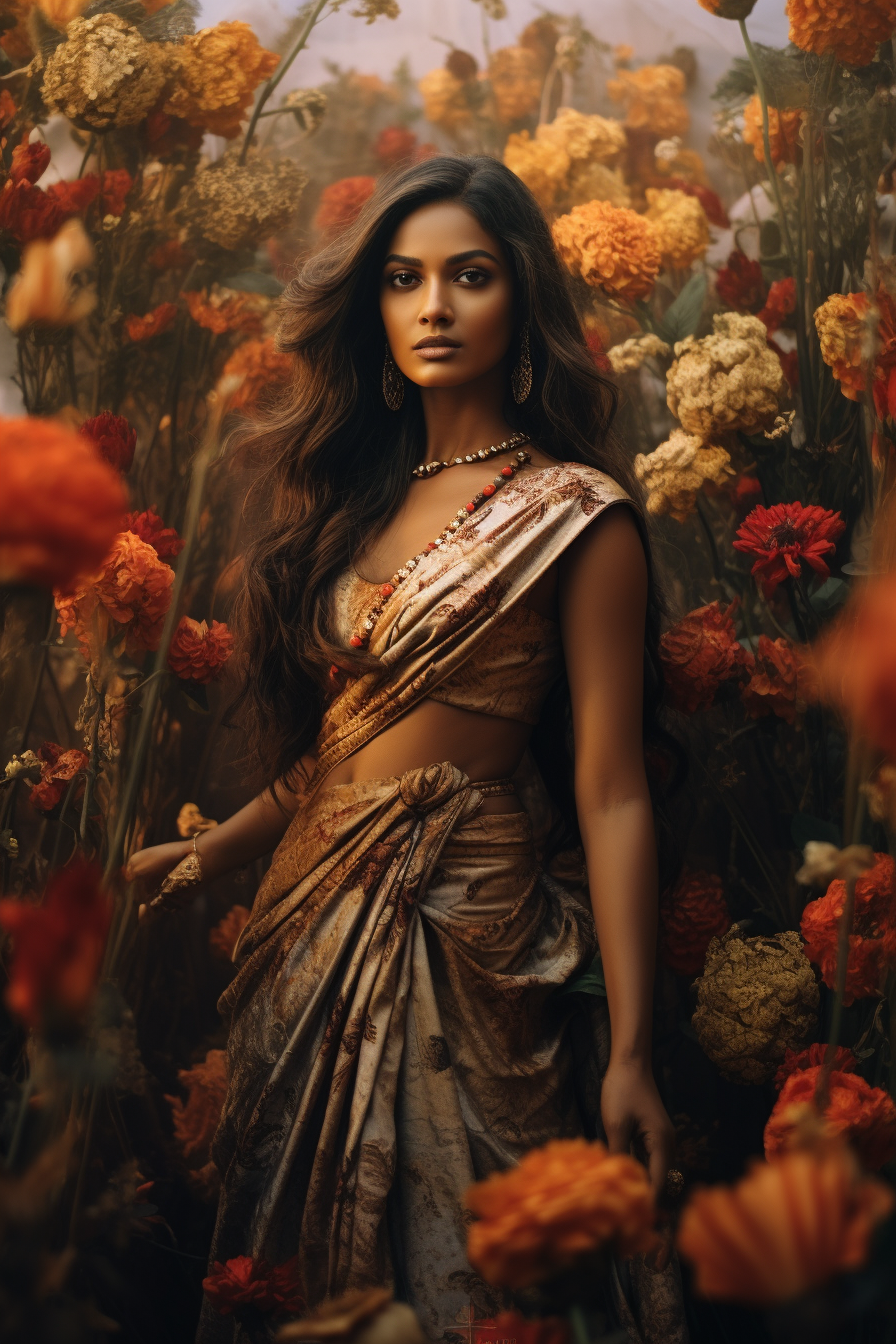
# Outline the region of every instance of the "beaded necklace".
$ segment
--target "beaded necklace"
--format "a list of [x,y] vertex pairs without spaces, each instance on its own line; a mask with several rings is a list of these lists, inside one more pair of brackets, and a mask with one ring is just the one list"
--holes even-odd
[[500,453],[512,450],[520,445],[529,441],[527,435],[521,432],[516,432],[509,439],[498,444],[479,450],[475,453],[457,457],[447,460],[438,460],[428,463],[422,463],[412,470],[412,477],[423,479],[436,474],[444,469],[463,464],[471,464],[477,461],[484,461]]
[[[388,600],[400,585],[426,556],[443,546],[461,526],[463,522],[512,478],[520,467],[531,461],[531,456],[524,448],[516,452],[516,460],[503,468],[473,499],[460,509],[452,520],[434,541],[429,542],[423,551],[405,563],[390,579],[379,587],[379,594],[375,602],[368,610],[360,626],[349,640],[350,647],[365,648],[369,642],[370,636]],[[480,450],[487,455],[500,449]],[[516,441],[527,441],[525,436],[519,436]],[[477,456],[472,456],[471,460],[475,461]]]

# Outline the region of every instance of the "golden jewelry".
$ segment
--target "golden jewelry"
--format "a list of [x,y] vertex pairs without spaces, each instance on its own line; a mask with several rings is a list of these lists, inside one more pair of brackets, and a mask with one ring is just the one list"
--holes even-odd
[[446,460],[437,460],[427,463],[422,463],[412,470],[412,477],[423,479],[439,473],[443,470],[454,466],[485,461],[495,456],[511,450],[523,443],[529,442],[529,436],[521,432],[515,432],[509,439],[472,453]]
[[180,892],[186,891],[202,882],[202,862],[197,846],[197,834],[193,835],[193,850],[171,870],[164,880],[157,895],[149,904],[153,907],[170,904],[178,905],[186,903],[185,898],[178,898],[172,903],[170,898]]
[[396,412],[400,409],[404,398],[404,381],[392,355],[388,342],[386,344],[382,380],[382,387],[384,399],[389,409]]

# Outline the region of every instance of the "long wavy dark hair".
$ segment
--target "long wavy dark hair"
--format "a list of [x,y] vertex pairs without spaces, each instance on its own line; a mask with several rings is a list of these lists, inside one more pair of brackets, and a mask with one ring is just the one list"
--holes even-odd
[[[346,668],[353,655],[334,643],[330,620],[331,584],[367,540],[385,527],[404,501],[412,468],[425,454],[425,429],[419,389],[407,380],[400,413],[387,409],[381,388],[386,335],[378,309],[382,267],[390,240],[403,220],[419,208],[439,200],[461,203],[502,245],[514,276],[516,332],[529,322],[533,382],[530,397],[519,407],[507,391],[505,418],[553,458],[592,465],[614,478],[636,501],[641,497],[629,461],[609,432],[616,407],[616,388],[594,367],[543,212],[522,181],[492,157],[439,156],[383,178],[355,224],[308,260],[283,297],[279,344],[296,359],[292,387],[242,445],[258,471],[247,501],[252,536],[244,558],[243,582],[232,615],[241,654],[240,686],[230,714],[239,713],[249,731],[249,750],[267,784],[297,785],[298,758],[314,743],[321,721],[327,672],[333,661]],[[554,797],[575,828],[569,773],[556,751],[559,725],[568,730],[568,697],[561,688],[549,705],[534,747]],[[657,650],[662,603],[651,568],[645,651],[645,739],[657,738],[662,679]],[[356,655],[355,666],[370,666],[369,657]]]

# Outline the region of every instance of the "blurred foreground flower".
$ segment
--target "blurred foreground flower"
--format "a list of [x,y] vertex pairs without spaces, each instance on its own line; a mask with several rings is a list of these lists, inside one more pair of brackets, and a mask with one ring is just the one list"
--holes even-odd
[[291,356],[278,350],[273,336],[260,340],[248,340],[241,343],[226,362],[222,371],[219,387],[230,380],[239,379],[236,389],[230,396],[229,405],[231,410],[241,410],[248,414],[255,410],[264,396],[274,395],[286,386],[293,371],[294,365]]
[[818,681],[820,697],[840,710],[849,720],[855,730],[896,760],[896,596],[896,573],[866,581],[854,594],[844,610],[813,647],[812,662]]
[[209,932],[209,947],[213,954],[221,957],[225,960],[230,961],[240,935],[248,922],[250,915],[249,908],[237,903]]
[[418,1319],[411,1307],[404,1303],[394,1301],[388,1289],[373,1287],[351,1291],[339,1297],[328,1299],[317,1307],[311,1315],[280,1327],[275,1338],[275,1344],[290,1344],[294,1341],[331,1341],[335,1344],[425,1344],[425,1338]]
[[716,601],[689,613],[660,637],[660,654],[668,700],[673,707],[689,715],[711,705],[720,686],[745,666],[747,655],[737,638],[732,616],[737,604],[736,600],[725,609]]
[[101,885],[99,867],[76,860],[50,878],[42,903],[36,906],[22,900],[0,899],[0,925],[13,939],[14,946],[9,968],[9,982],[5,996],[8,1007],[32,1029],[43,1025],[62,1025],[83,1015],[93,1000],[111,915],[110,903]]
[[376,179],[371,176],[355,176],[341,179],[331,184],[322,191],[318,208],[314,218],[315,228],[334,236],[353,224],[376,188]]
[[143,511],[126,514],[124,527],[153,548],[160,559],[174,558],[183,550],[185,542],[174,528],[166,527],[162,519],[153,509],[149,508]]
[[117,14],[105,12],[86,18],[76,18],[66,28],[66,39],[54,48],[46,61],[41,92],[44,101],[50,109],[61,113],[76,125],[93,131],[134,126],[141,122],[159,98],[170,74],[174,45],[147,42],[137,30]]
[[[789,1077],[796,1072],[823,1065],[827,1047],[825,1043],[814,1043],[801,1050],[787,1049],[783,1062],[775,1073],[774,1086],[779,1092]],[[858,1061],[853,1051],[845,1047],[836,1047],[833,1066],[836,1072],[855,1072]]]
[[94,258],[93,247],[79,220],[68,220],[51,241],[36,241],[28,244],[22,256],[22,270],[14,281],[6,300],[6,321],[14,332],[31,323],[55,327],[74,325],[90,313],[95,306],[96,296],[93,287],[83,286],[76,289],[73,285],[73,277],[90,267]]
[[604,1144],[580,1139],[555,1140],[526,1154],[515,1168],[495,1174],[469,1188],[466,1203],[478,1218],[468,1232],[468,1256],[471,1263],[487,1282],[499,1287],[518,1289],[537,1284],[574,1265],[579,1258],[611,1245],[617,1254],[627,1257],[650,1249],[656,1244],[654,1196],[645,1167],[626,1154],[609,1154]]
[[734,1186],[697,1190],[682,1213],[677,1242],[681,1254],[695,1266],[697,1292],[701,1296],[759,1305],[783,1302],[800,1297],[839,1273],[860,1268],[867,1258],[874,1229],[893,1210],[894,1194],[882,1181],[862,1176],[853,1156],[841,1145],[830,1145],[819,1151],[791,1151],[770,1164],[755,1161],[745,1177]]
[[185,1158],[194,1165],[203,1165],[210,1160],[212,1140],[219,1121],[227,1090],[226,1052],[222,1050],[209,1050],[204,1060],[191,1068],[178,1071],[178,1082],[188,1091],[186,1104],[178,1097],[164,1096],[171,1109],[175,1137]]
[[766,598],[770,597],[781,583],[790,578],[799,579],[802,573],[801,565],[804,561],[823,579],[829,578],[830,570],[822,557],[836,549],[836,541],[846,528],[839,512],[827,510],[817,505],[804,506],[796,502],[765,507],[758,504],[739,527],[733,545],[735,549],[757,557],[750,571],[760,584]]
[[[889,854],[875,854],[875,864],[856,879],[853,928],[850,934],[844,1003],[849,1006],[855,999],[879,994],[887,971],[896,964],[896,867]],[[840,877],[831,882],[824,896],[807,904],[802,914],[801,931],[806,944],[805,955],[818,966],[824,983],[830,988],[835,986],[839,926],[846,897],[846,881]]]
[[575,207],[569,213],[558,218],[553,225],[554,240],[563,261],[571,272],[579,275],[587,284],[601,288],[611,297],[629,301],[645,297],[652,289],[661,264],[661,257],[655,233],[650,223],[630,209],[617,208],[605,202],[592,201]]
[[91,661],[110,637],[115,641],[116,650],[127,649],[132,656],[158,647],[165,616],[170,605],[174,571],[159,558],[154,548],[129,531],[118,533],[99,571],[82,578],[71,591],[56,591],[55,599],[62,635],[74,631],[84,657]]
[[827,885],[837,879],[857,878],[875,865],[876,857],[869,845],[851,845],[841,849],[829,842],[809,841],[803,848],[804,862],[795,875],[796,882],[807,885]]
[[685,522],[695,510],[697,496],[707,481],[720,486],[734,472],[728,452],[720,446],[704,445],[700,437],[689,433],[681,428],[674,428],[668,439],[649,454],[637,454],[634,460],[634,472],[647,491],[646,507],[648,512],[656,516],[668,514],[679,522]]
[[[801,109],[778,109],[769,105],[768,110],[770,144],[772,163],[777,169],[786,164],[800,163],[802,150],[800,139],[803,116]],[[755,159],[761,164],[765,163],[764,141],[761,104],[758,95],[754,94],[744,108],[744,123],[743,138],[745,143],[752,146]]]
[[659,907],[661,931],[660,949],[663,962],[678,974],[693,976],[703,971],[706,952],[712,938],[723,935],[732,924],[721,881],[716,875],[703,871],[686,871],[674,886],[662,896]]
[[64,750],[57,744],[49,741],[43,743],[36,753],[41,763],[40,779],[32,788],[29,797],[30,804],[41,811],[50,812],[59,804],[71,781],[88,768],[89,758],[84,752],[76,748]]
[[54,422],[25,417],[0,421],[0,583],[35,583],[50,587],[65,585],[101,562],[120,527],[127,502],[119,474],[101,460],[91,442]]
[[645,193],[648,205],[645,217],[652,223],[661,254],[663,267],[673,270],[685,270],[705,254],[710,241],[708,222],[704,209],[697,198],[679,190],[648,188]]
[[137,438],[136,431],[124,417],[107,412],[102,413],[87,420],[81,425],[79,433],[94,445],[103,459],[112,467],[122,473],[128,472],[132,466]]
[[632,130],[642,130],[660,137],[683,136],[689,128],[690,118],[687,106],[683,100],[687,87],[686,77],[678,67],[666,64],[644,65],[636,71],[617,69],[617,79],[607,80],[607,92],[613,101],[623,103],[626,109],[625,125]]
[[844,64],[857,67],[867,65],[874,57],[878,44],[888,40],[896,27],[896,3],[892,0],[787,0],[786,12],[790,22],[789,38],[797,47],[821,56],[831,53]]
[[303,1310],[305,1305],[296,1257],[278,1266],[270,1266],[264,1261],[241,1255],[224,1263],[216,1262],[209,1276],[204,1279],[202,1285],[206,1296],[216,1311],[225,1316],[234,1315],[249,1307],[266,1314],[297,1314]]
[[[829,1098],[823,1113],[824,1130],[830,1135],[841,1136],[853,1144],[860,1159],[866,1167],[877,1169],[896,1157],[896,1105],[884,1089],[872,1087],[856,1073],[832,1071],[829,1081]],[[814,1107],[821,1064],[793,1072],[785,1081],[765,1128],[764,1137],[766,1158],[770,1158],[798,1143],[801,1114],[805,1106]]]
[[261,47],[250,25],[240,20],[222,22],[185,37],[175,49],[176,75],[162,108],[163,113],[226,138],[232,138],[239,134],[241,122],[249,111],[256,87],[269,78],[279,64],[280,56]]
[[779,360],[768,348],[766,327],[756,317],[729,312],[713,316],[713,333],[700,339],[690,336],[675,346],[676,357],[667,376],[667,405],[687,432],[696,435],[706,444],[721,433],[740,431],[750,434],[771,427],[780,409],[780,403],[785,393],[785,383]]
[[177,210],[188,230],[225,249],[236,250],[255,246],[283,229],[294,215],[308,179],[303,170],[290,160],[282,159],[275,162],[266,158],[252,158],[245,164],[240,164],[235,153],[229,151],[222,159],[196,173],[179,200]]
[[183,616],[176,627],[168,653],[168,664],[178,677],[206,685],[217,678],[233,652],[234,638],[225,623],[212,620],[211,625]]
[[797,709],[804,707],[808,695],[805,657],[784,638],[772,639],[761,633],[755,655],[748,655],[746,665],[749,679],[741,690],[741,698],[745,711],[749,717],[757,719],[771,713],[792,725],[796,722]]

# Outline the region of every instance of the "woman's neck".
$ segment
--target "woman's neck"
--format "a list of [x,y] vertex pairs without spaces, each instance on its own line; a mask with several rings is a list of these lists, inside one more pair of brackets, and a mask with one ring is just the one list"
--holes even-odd
[[444,460],[458,455],[462,456],[506,439],[513,432],[503,414],[505,379],[502,370],[497,378],[489,374],[474,382],[451,388],[420,388],[426,427],[427,440],[425,462]]

